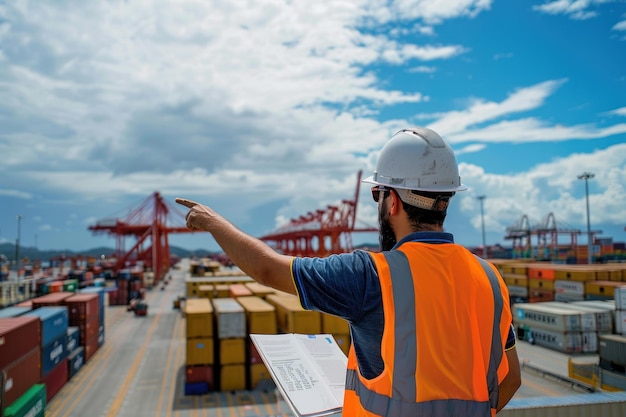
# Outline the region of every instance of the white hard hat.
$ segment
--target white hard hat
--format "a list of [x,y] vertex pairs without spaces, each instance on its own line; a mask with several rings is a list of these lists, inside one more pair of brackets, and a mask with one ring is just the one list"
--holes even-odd
[[430,192],[450,192],[463,191],[468,188],[461,183],[455,156],[449,145],[435,132],[427,128],[417,127],[399,131],[384,145],[380,152],[375,170],[373,175],[363,180],[365,182],[390,187],[396,189],[414,190]]

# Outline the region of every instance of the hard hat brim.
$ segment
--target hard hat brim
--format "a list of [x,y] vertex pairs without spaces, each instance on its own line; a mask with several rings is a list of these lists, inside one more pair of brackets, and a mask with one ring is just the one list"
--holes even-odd
[[398,185],[391,185],[391,184],[374,180],[374,176],[373,175],[361,180],[362,182],[367,183],[384,186],[392,188],[412,190],[418,191],[433,192],[456,192],[465,191],[469,188],[467,186],[461,183],[458,187],[449,187],[417,188],[409,187]]

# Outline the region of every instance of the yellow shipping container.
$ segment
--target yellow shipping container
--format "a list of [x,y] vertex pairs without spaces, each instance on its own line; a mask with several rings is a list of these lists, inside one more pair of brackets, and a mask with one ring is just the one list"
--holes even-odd
[[254,390],[261,381],[272,381],[271,376],[265,364],[261,363],[251,364],[249,367],[249,379],[250,377],[249,389]]
[[187,299],[185,302],[184,310],[186,322],[186,338],[197,338],[212,337],[214,333],[213,330],[213,307],[208,299],[202,298],[195,299]]
[[242,338],[234,338],[230,339],[219,339],[219,345],[218,349],[219,363],[220,365],[237,364],[244,364],[246,361],[246,354],[245,349],[246,343],[246,339]]
[[244,364],[231,364],[229,365],[224,365],[220,367],[220,391],[229,391],[246,390],[246,368]]
[[215,298],[229,298],[230,296],[229,285],[227,284],[217,284],[219,285],[215,285]]
[[264,298],[268,295],[270,294],[274,294],[277,292],[273,288],[266,286],[256,282],[248,282],[244,285],[249,289],[250,289],[253,294],[262,298]]
[[515,286],[524,287],[528,288],[529,283],[528,282],[528,277],[524,275],[507,273],[506,274],[502,274],[503,279],[508,286]]
[[246,296],[244,297],[238,297],[237,301],[244,308],[246,315],[247,330],[248,334],[277,334],[276,308],[274,306],[258,296]]
[[269,303],[275,306],[276,310],[278,331],[284,333],[318,334],[321,333],[321,312],[304,310],[300,304],[297,296],[293,295],[286,295],[270,294],[265,298]]
[[212,365],[214,362],[214,342],[212,338],[195,338],[193,339],[187,339],[186,344],[186,366],[195,365]]
[[196,287],[196,292],[198,297],[203,298],[210,299],[214,298],[215,290],[215,289],[214,285],[210,284],[204,284]]
[[596,279],[596,270],[586,265],[576,266],[575,264],[570,266],[563,266],[555,269],[555,280],[570,280],[583,282],[592,281]]
[[589,281],[585,283],[585,294],[597,295],[607,297],[614,297],[614,291],[615,287],[620,287],[625,285],[621,282],[605,281]]
[[526,276],[528,268],[528,263],[522,262],[512,262],[508,263],[504,263],[499,265],[498,267],[502,273],[518,274]]
[[528,280],[529,284],[529,288],[532,289],[539,289],[554,290],[554,281],[552,280],[543,279],[539,278],[532,278]]
[[320,313],[322,320],[322,333],[337,334],[344,334],[349,333],[349,325],[347,321],[339,317],[325,313]]

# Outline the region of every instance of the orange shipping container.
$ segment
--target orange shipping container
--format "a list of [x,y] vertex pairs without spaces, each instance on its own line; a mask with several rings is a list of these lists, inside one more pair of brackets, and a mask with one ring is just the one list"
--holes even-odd
[[229,294],[231,298],[233,298],[249,296],[253,295],[251,290],[244,285],[245,284],[238,283],[236,284],[231,284],[229,287]]

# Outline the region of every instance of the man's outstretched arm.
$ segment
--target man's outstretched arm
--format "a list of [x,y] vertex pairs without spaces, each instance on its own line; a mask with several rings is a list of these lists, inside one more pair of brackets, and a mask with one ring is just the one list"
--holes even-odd
[[210,232],[218,244],[234,264],[257,282],[288,293],[296,294],[291,274],[290,265],[292,257],[278,253],[264,242],[243,232],[230,222],[210,208],[191,200],[176,198],[177,203],[189,208],[186,218],[188,229]]

